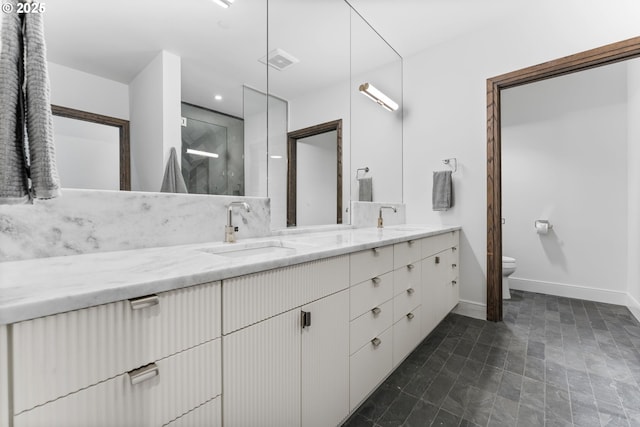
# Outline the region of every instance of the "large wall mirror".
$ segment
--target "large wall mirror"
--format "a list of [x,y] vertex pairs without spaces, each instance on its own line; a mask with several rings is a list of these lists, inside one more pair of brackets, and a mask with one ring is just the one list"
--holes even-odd
[[[331,216],[313,215],[291,221],[288,225],[350,224],[350,201],[360,199],[356,169],[367,166],[370,172],[358,178],[371,179],[372,189],[368,201],[402,202],[402,59],[345,0],[327,0],[320,2],[288,0],[236,0],[227,9],[210,0],[192,0],[159,4],[151,0],[91,2],[60,0],[46,12],[45,23],[53,104],[130,121],[131,191],[159,191],[171,148],[175,148],[190,193],[271,197],[272,228],[287,228],[287,201],[289,161],[287,150],[290,133],[340,120],[340,145],[337,131],[324,135],[326,142],[298,140],[306,148],[327,148],[324,153],[333,166],[315,168],[313,174],[327,169],[340,213]],[[388,111],[358,90],[365,82],[390,96],[400,108]],[[319,189],[300,184],[297,202],[309,201]],[[319,180],[306,174],[314,169],[298,165],[297,172],[307,184]],[[316,207],[309,205],[306,211],[314,213]]]

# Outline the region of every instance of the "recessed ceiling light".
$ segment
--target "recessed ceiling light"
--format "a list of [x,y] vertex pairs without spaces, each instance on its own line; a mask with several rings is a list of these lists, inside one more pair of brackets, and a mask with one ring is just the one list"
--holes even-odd
[[218,94],[214,96],[214,99],[218,101],[221,101],[223,99],[221,95]]

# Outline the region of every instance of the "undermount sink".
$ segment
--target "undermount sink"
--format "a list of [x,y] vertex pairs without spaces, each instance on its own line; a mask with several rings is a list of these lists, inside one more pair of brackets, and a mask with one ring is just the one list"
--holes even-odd
[[246,257],[270,254],[277,254],[283,256],[293,254],[298,250],[297,245],[288,245],[285,242],[278,240],[269,241],[246,243],[242,243],[224,244],[226,245],[199,249],[202,252],[222,256],[234,258]]

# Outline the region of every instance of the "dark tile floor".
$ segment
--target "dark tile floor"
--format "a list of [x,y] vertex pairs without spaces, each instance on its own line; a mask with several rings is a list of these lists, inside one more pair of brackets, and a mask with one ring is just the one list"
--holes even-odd
[[512,290],[512,299],[504,303],[504,321],[499,323],[487,322],[450,313],[441,323],[372,395],[343,426],[350,426],[548,426],[640,426],[640,325],[626,307]]

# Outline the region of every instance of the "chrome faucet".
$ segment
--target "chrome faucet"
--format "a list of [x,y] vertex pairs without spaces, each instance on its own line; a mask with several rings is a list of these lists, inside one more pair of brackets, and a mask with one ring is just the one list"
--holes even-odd
[[236,241],[235,232],[238,231],[238,227],[234,227],[232,223],[232,216],[233,206],[242,206],[248,212],[250,212],[250,206],[247,202],[235,201],[227,205],[228,212],[227,213],[227,223],[225,227],[225,237],[224,242],[229,243],[235,243]]
[[397,211],[398,210],[394,207],[390,206],[381,206],[379,210],[379,212],[378,223],[377,228],[383,228],[383,219],[382,210],[385,209],[391,209],[395,214]]

